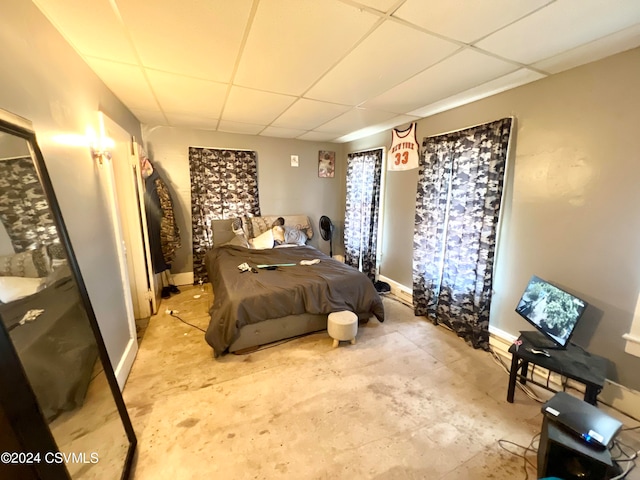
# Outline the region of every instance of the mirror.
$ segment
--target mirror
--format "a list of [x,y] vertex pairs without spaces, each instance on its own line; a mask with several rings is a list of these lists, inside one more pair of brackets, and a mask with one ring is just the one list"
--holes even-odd
[[[9,340],[14,352],[6,352],[7,348],[0,348],[2,375],[7,376],[5,355],[16,354],[22,371],[40,413],[40,421],[45,420],[56,447],[39,461],[55,463],[62,475],[55,478],[126,478],[129,472],[136,440],[84,285],[34,133],[24,126],[0,120],[0,333]],[[23,443],[23,450],[28,453],[31,448]],[[3,398],[3,411],[7,404]]]

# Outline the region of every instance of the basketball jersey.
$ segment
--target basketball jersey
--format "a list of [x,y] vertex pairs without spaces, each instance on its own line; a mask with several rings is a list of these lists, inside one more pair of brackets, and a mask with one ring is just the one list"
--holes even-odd
[[419,164],[419,145],[417,141],[416,127],[417,123],[412,123],[408,129],[404,130],[392,129],[392,143],[389,149],[388,170],[406,170],[418,168]]

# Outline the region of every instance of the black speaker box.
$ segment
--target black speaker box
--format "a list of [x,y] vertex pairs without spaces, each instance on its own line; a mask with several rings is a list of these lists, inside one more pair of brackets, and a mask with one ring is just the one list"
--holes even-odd
[[543,421],[538,452],[538,478],[557,477],[567,480],[607,480],[618,474],[619,470],[613,463],[608,449],[602,449],[588,444],[573,433],[568,431],[545,416]]

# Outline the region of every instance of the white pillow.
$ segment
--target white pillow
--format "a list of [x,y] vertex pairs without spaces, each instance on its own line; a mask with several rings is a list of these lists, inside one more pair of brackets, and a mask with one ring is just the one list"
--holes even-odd
[[272,229],[274,240],[275,245],[280,245],[285,243],[285,228],[282,226],[274,226]]
[[252,249],[269,249],[274,247],[274,237],[271,229],[248,241]]
[[31,295],[41,290],[45,279],[40,278],[18,277],[0,277],[0,301],[4,303],[9,303]]

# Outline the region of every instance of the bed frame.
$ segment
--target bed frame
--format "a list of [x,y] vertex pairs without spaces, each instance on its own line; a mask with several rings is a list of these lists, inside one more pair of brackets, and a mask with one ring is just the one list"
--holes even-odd
[[[326,330],[328,315],[321,315],[305,313],[305,314],[287,316],[247,325],[241,328],[238,337],[228,348],[229,352],[254,349],[267,344],[307,334]],[[212,220],[212,226],[214,247],[230,241],[235,235],[232,229],[232,219]],[[299,224],[302,217],[306,218],[308,225],[308,217],[300,215],[289,216],[283,215],[286,225]],[[365,317],[359,317],[359,323],[366,323],[369,319],[369,315]]]
[[267,320],[259,323],[247,325],[240,329],[239,337],[229,346],[228,352],[235,352],[257,348],[264,345],[286,339],[320,331],[327,329],[327,315],[301,314]]

